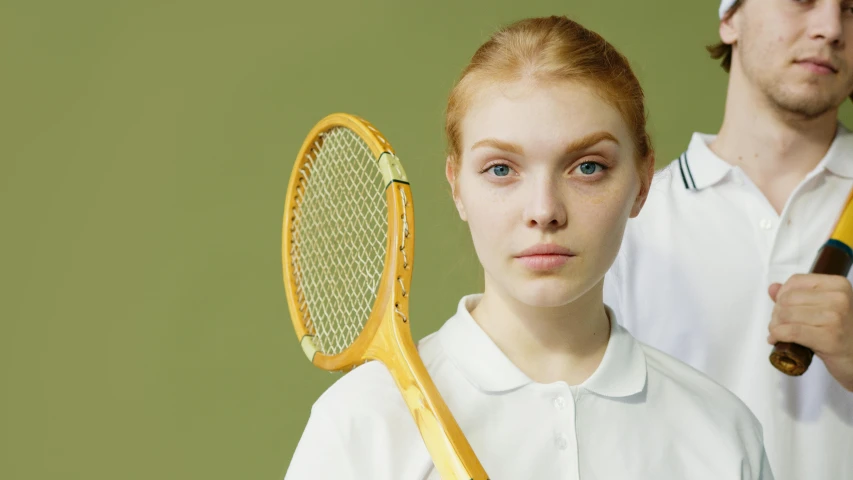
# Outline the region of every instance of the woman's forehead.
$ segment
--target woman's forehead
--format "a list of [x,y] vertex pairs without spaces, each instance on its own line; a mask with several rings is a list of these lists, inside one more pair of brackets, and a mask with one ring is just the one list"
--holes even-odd
[[576,82],[561,82],[553,84],[501,84],[487,87],[477,92],[471,100],[461,122],[462,144],[464,150],[468,150],[476,143],[488,138],[516,144],[533,143],[564,143],[602,131],[608,132],[622,142],[630,138],[629,130],[620,113],[603,98],[595,89]]

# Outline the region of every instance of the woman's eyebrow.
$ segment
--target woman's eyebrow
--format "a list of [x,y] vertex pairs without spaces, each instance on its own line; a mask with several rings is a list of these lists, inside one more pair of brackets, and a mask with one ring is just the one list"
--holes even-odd
[[569,154],[589,148],[603,141],[608,140],[613,142],[619,146],[619,142],[614,135],[606,131],[600,131],[585,136],[570,143],[565,150],[566,154]]
[[[573,153],[593,146],[603,141],[608,140],[620,145],[618,141],[614,135],[606,131],[592,133],[571,142],[565,149],[567,154]],[[471,150],[478,148],[488,147],[520,155],[523,155],[523,148],[517,144],[500,140],[493,138],[487,138],[477,141],[472,145]]]
[[493,138],[486,138],[476,142],[472,145],[471,150],[482,147],[489,147],[508,152],[520,155],[523,155],[523,150],[521,146],[510,142],[503,141]]

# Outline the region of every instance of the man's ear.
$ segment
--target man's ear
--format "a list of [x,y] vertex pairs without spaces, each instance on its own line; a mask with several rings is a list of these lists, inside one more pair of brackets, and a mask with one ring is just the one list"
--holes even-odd
[[646,163],[645,171],[641,175],[641,187],[632,208],[630,217],[633,218],[639,214],[648,196],[655,171],[655,157],[652,153],[649,158],[645,161]]
[[447,157],[446,162],[446,167],[445,169],[446,177],[451,189],[451,195],[459,215],[463,221],[467,221],[467,217],[464,206],[459,198],[457,190],[457,172],[455,163],[451,157]]
[[738,25],[740,24],[734,20],[739,17],[740,8],[733,13],[728,14],[720,21],[719,32],[720,37],[723,43],[730,45],[736,44],[739,37],[739,30]]

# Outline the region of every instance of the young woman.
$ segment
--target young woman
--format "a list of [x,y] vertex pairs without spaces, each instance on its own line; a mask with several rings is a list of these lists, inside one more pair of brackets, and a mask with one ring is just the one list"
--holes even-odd
[[[492,480],[541,479],[772,479],[764,452],[761,427],[748,409],[726,390],[681,362],[634,340],[602,301],[603,278],[618,252],[627,220],[641,211],[653,173],[653,154],[646,128],[643,92],[626,59],[601,37],[565,17],[527,19],[504,28],[478,49],[449,98],[446,123],[449,146],[446,170],[460,218],[469,224],[473,243],[485,273],[485,292],[460,299],[457,313],[438,331],[419,342],[419,351],[437,387]],[[385,367],[373,361],[344,376],[317,400],[285,478],[397,480],[439,478],[410,414]]]

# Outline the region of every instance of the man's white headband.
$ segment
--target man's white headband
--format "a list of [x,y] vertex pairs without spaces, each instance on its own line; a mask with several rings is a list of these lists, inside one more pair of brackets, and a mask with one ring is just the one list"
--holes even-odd
[[737,0],[722,0],[721,3],[719,10],[719,16],[721,20],[733,5],[736,1]]

